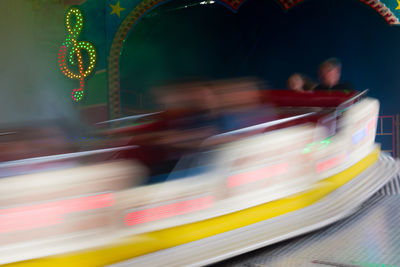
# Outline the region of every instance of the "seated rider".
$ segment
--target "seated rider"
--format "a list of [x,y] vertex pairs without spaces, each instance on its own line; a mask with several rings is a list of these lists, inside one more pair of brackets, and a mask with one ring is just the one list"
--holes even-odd
[[340,81],[341,77],[341,68],[342,66],[340,60],[335,58],[331,58],[323,62],[319,67],[319,79],[321,83],[315,87],[315,90],[353,90],[352,84],[343,82]]
[[315,84],[311,79],[306,76],[302,74],[297,73],[293,73],[288,79],[287,84],[287,88],[294,91],[301,92],[312,92],[316,85]]

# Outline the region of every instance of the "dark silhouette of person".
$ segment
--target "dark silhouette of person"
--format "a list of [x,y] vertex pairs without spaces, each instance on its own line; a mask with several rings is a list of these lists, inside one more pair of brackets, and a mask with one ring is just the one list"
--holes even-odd
[[353,90],[353,87],[351,83],[341,82],[341,71],[342,65],[339,59],[335,58],[330,58],[322,63],[319,67],[319,71],[318,71],[320,83],[319,85],[315,87],[315,90]]

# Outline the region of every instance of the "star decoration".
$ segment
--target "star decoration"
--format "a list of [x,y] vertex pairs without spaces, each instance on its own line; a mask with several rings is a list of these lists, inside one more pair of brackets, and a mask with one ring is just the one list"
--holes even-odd
[[120,1],[119,1],[114,5],[110,4],[110,6],[112,9],[111,13],[110,14],[110,15],[114,14],[118,15],[119,18],[120,16],[121,11],[125,10],[125,8],[120,7]]
[[398,0],[397,0],[398,6],[397,5],[396,10],[399,10],[400,8],[400,1]]

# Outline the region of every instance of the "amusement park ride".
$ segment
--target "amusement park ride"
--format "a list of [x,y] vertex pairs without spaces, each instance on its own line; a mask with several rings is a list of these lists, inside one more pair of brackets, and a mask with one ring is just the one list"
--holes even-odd
[[[399,170],[399,162],[380,150],[380,145],[375,142],[379,104],[378,100],[367,96],[367,91],[320,91],[310,94],[284,90],[262,90],[262,98],[278,110],[279,117],[272,121],[213,136],[207,142],[229,137],[242,136],[229,142],[221,142],[204,156],[213,162],[199,168],[184,158],[178,164],[185,169],[173,170],[164,183],[147,184],[153,166],[145,166],[135,157],[123,158],[124,151],[134,155],[140,146],[130,139],[147,127],[152,127],[156,113],[141,117],[145,125],[121,126],[120,105],[118,63],[124,41],[130,30],[143,14],[165,1],[143,0],[126,17],[117,30],[110,46],[108,73],[109,109],[111,120],[97,125],[107,125],[107,129],[96,129],[94,137],[70,141],[67,145],[64,140],[45,136],[35,130],[36,136],[29,135],[32,129],[8,129],[0,135],[0,197],[0,263],[9,266],[196,266],[214,263],[320,229],[351,215],[395,176]],[[59,67],[65,76],[79,82],[79,87],[70,92],[74,101],[79,102],[85,98],[85,80],[94,70],[98,58],[94,44],[79,39],[84,25],[81,11],[76,6],[67,10],[66,23],[67,35],[59,50]],[[398,24],[399,20],[387,6],[376,0],[360,0],[377,10],[390,24]],[[222,0],[218,1],[236,11],[243,1]],[[281,0],[283,6],[286,10],[303,1]],[[50,126],[44,133],[59,134],[57,127]],[[156,152],[152,157],[155,163],[161,159]]]
[[[101,266],[119,263],[128,266],[173,266],[209,264],[318,229],[348,216],[390,180],[398,170],[399,164],[388,155],[380,152],[380,146],[374,142],[379,105],[378,100],[366,97],[366,92],[316,92],[312,99],[307,94],[281,90],[265,90],[265,96],[280,110],[281,119],[223,134],[232,135],[247,132],[248,136],[222,145],[212,152],[213,164],[201,172],[194,172],[183,178],[149,185],[143,184],[147,175],[146,169],[138,163],[123,160],[94,163],[92,159],[99,160],[99,156],[110,155],[121,149],[136,150],[134,146],[111,147],[88,151],[5,161],[1,163],[1,168],[11,174],[1,180],[2,200],[0,236],[0,262],[18,266]],[[114,139],[135,131],[135,127],[124,127],[113,133]],[[35,172],[23,172],[37,168]]]

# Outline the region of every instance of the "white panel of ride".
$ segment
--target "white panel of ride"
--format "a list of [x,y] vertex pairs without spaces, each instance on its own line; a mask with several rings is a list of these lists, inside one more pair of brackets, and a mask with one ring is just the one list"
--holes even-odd
[[[327,178],[349,167],[369,154],[375,146],[374,141],[376,124],[372,123],[376,121],[379,104],[377,100],[367,99],[355,105],[340,118],[340,128],[335,136],[327,138],[327,130],[322,127],[316,127],[312,124],[295,126],[238,140],[225,145],[216,150],[216,157],[214,167],[204,174],[175,181],[132,189],[120,194],[117,216],[118,223],[124,230],[125,234],[134,234],[162,229],[219,216],[292,195],[308,189],[317,181]],[[365,138],[359,142],[353,144],[354,134],[364,128],[368,128]]]
[[168,182],[134,188],[118,193],[118,198],[115,216],[116,226],[122,235],[129,235],[157,230],[201,220],[219,215],[215,209],[216,203],[223,197],[222,193],[223,189],[212,172],[202,175],[198,175]]
[[97,246],[108,243],[120,237],[168,228],[223,215],[285,197],[307,190],[316,182],[335,174],[349,167],[368,155],[374,147],[374,142],[379,104],[377,100],[365,99],[344,112],[339,121],[339,129],[336,135],[328,138],[326,129],[309,124],[295,126],[238,140],[222,146],[214,151],[213,165],[205,172],[182,179],[163,183],[132,188],[133,184],[142,182],[146,174],[145,170],[134,162],[113,162],[0,179],[0,263],[16,261]]
[[145,170],[137,164],[130,162],[111,162],[106,163],[31,174],[0,179],[0,263],[16,261],[82,249],[108,243],[115,239],[115,230],[112,218],[112,213],[116,203],[116,192],[128,188],[141,181],[145,175]]
[[303,153],[305,147],[315,140],[319,140],[324,134],[324,128],[315,128],[312,124],[292,127],[263,134],[241,140],[225,146],[222,150],[216,162],[219,174],[219,179],[223,179],[226,188],[225,197],[230,198],[238,204],[242,208],[247,208],[244,206],[253,206],[284,197],[309,188],[315,181],[313,159],[313,155]]
[[354,105],[349,109],[345,111],[339,121],[336,135],[326,139],[322,142],[320,142],[312,148],[315,157],[316,163],[315,167],[316,171],[317,179],[321,180],[340,172],[351,166],[369,154],[375,147],[376,122],[379,110],[379,102],[375,99],[368,98]]
[[217,155],[213,166],[207,173],[169,182],[136,188],[120,193],[118,201],[117,222],[125,234],[135,234],[152,231],[189,223],[223,215],[288,196],[309,189],[315,182],[313,153],[303,154],[304,147],[315,139],[319,140],[324,134],[324,129],[316,128],[310,124],[292,127],[239,140],[223,146],[215,151]]

